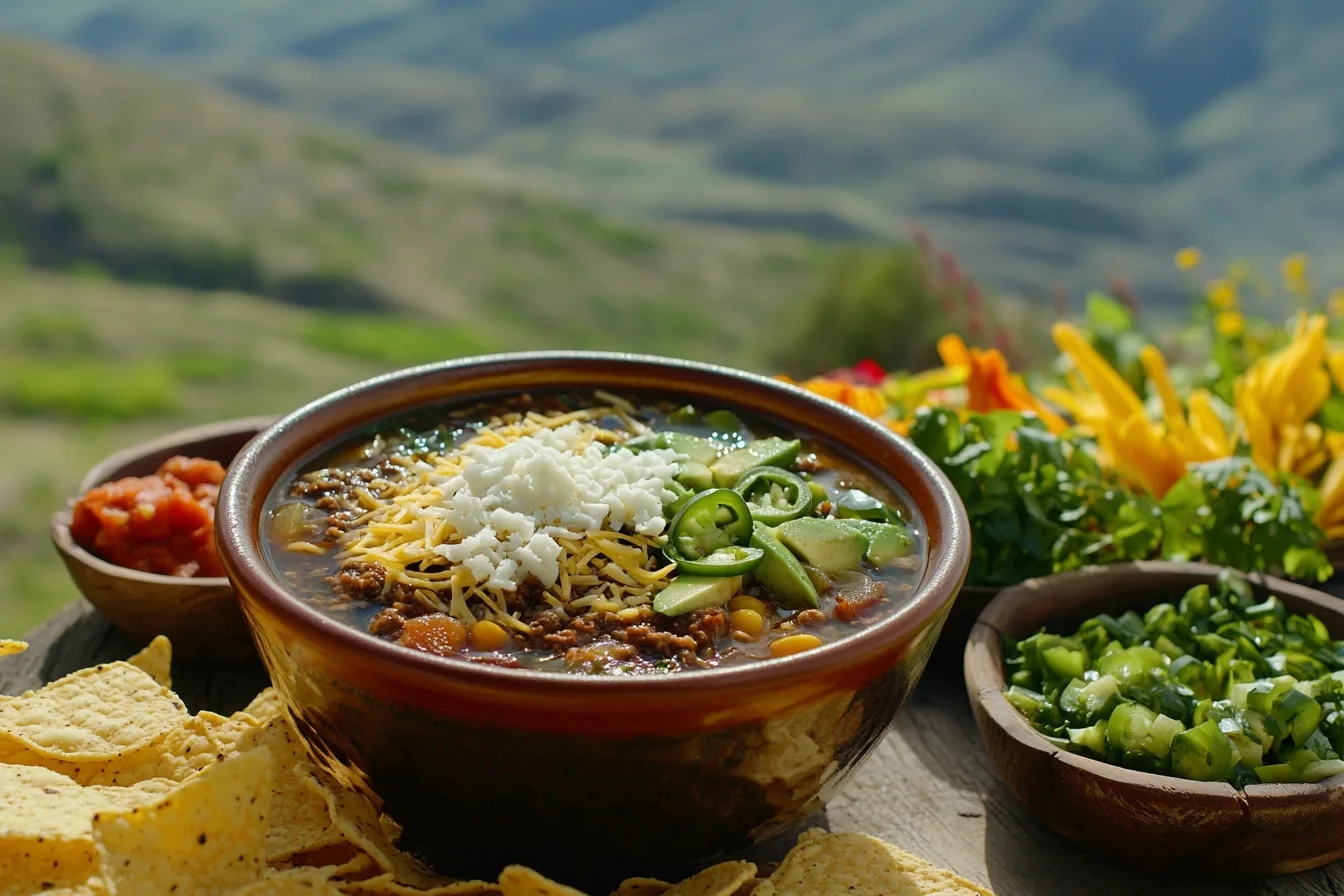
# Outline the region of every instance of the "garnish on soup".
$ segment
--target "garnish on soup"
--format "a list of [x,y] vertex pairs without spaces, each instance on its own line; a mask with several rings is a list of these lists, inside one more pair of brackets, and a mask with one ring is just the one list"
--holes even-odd
[[219,487],[225,475],[225,467],[213,460],[176,456],[164,462],[152,477],[130,477],[98,486],[81,496],[72,507],[71,535],[82,548],[115,565],[148,573],[184,577],[223,577],[213,538],[214,511]]
[[341,451],[326,467],[297,475],[271,495],[269,525],[271,559],[296,591],[386,640],[422,651],[494,664],[587,673],[628,674],[708,667],[801,653],[872,623],[917,582],[923,563],[918,525],[890,490],[819,446],[782,433],[758,438],[735,414],[659,404],[637,408],[621,399],[521,398],[439,415],[439,427],[421,432],[412,425]]
[[1070,637],[1041,632],[1009,646],[1007,663],[1011,684],[1005,696],[1057,747],[1131,768],[1200,781],[1226,781],[1239,787],[1259,783],[1312,783],[1344,772],[1344,641],[1333,640],[1319,618],[1290,614],[1277,596],[1258,601],[1243,577],[1224,571],[1214,589],[1204,584],[1191,589],[1176,603],[1159,603],[1141,616],[1131,610],[1118,618],[1103,614],[1087,621]]

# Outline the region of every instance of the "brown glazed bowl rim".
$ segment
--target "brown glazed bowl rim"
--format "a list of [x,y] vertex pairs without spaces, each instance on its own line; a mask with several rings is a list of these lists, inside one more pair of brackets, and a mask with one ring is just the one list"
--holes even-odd
[[[381,662],[394,674],[432,686],[435,680],[497,692],[525,692],[531,695],[680,699],[724,687],[752,690],[859,664],[927,628],[956,596],[969,562],[969,522],[953,487],[936,465],[905,439],[851,409],[781,381],[717,365],[629,353],[574,351],[539,351],[476,356],[401,370],[353,384],[295,410],[254,439],[236,458],[221,489],[216,518],[216,535],[221,561],[242,598],[246,616],[253,600],[305,637]],[[890,471],[851,445],[837,446],[866,469],[912,493],[923,492],[935,518],[925,512],[925,529],[942,533],[936,545],[931,537],[924,578],[911,599],[891,616],[865,630],[798,655],[734,667],[687,671],[664,676],[583,676],[462,662],[400,647],[335,620],[286,590],[265,558],[260,541],[260,514],[275,483],[321,449],[370,425],[424,407],[529,391],[597,390],[658,392],[658,388],[639,379],[664,378],[668,395],[691,397],[711,395],[706,380],[735,390],[727,405],[786,423],[789,418],[766,404],[792,409],[794,417],[811,416],[813,424],[832,424],[868,438],[898,458],[898,468]],[[351,406],[379,408],[375,414],[351,414]],[[825,443],[828,432],[815,425],[806,427]],[[439,396],[415,393],[416,383]]]
[[[1007,682],[1002,663],[1001,638],[1022,636],[1017,621],[1024,605],[1048,599],[1053,594],[1066,592],[1083,579],[1114,581],[1118,589],[1138,590],[1146,576],[1159,575],[1188,578],[1192,587],[1217,575],[1224,568],[1204,563],[1161,561],[1139,561],[1096,567],[1090,567],[1030,580],[1005,589],[983,610],[966,645],[964,655],[964,677],[970,700],[983,706],[991,723],[1015,742],[1016,750],[1053,751],[1055,760],[1073,766],[1083,772],[1159,795],[1177,793],[1240,798],[1244,795],[1285,801],[1308,800],[1322,792],[1344,787],[1344,773],[1313,784],[1250,784],[1241,791],[1226,782],[1201,782],[1130,769],[1055,748],[1003,696]],[[1301,584],[1262,574],[1249,574],[1251,583],[1311,612],[1322,611],[1340,615],[1339,599]],[[1148,607],[1164,599],[1164,595],[1134,595],[1135,610],[1146,600]],[[1066,611],[1064,617],[1075,615]]]
[[274,414],[233,419],[184,428],[114,452],[93,465],[80,480],[76,494],[67,499],[65,506],[53,513],[50,524],[51,539],[58,549],[101,575],[150,584],[186,588],[212,588],[231,587],[231,581],[225,576],[187,578],[146,572],[116,565],[95,555],[76,542],[70,530],[73,504],[91,489],[112,481],[112,475],[137,460],[182,445],[249,431],[260,433],[276,422]]

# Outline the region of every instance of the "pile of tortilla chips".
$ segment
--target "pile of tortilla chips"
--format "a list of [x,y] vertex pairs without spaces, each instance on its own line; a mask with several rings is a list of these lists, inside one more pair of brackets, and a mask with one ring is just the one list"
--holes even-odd
[[[299,894],[310,896],[584,896],[523,866],[508,866],[495,881],[457,881],[440,877],[394,845],[400,831],[353,776],[334,777],[313,764],[274,692],[268,689],[242,711],[227,717],[208,712],[191,715],[170,688],[171,647],[160,637],[133,658],[76,672],[31,693],[0,699],[0,896],[42,893],[72,896],[253,896]],[[871,837],[809,831],[769,877],[758,879],[756,866],[747,862],[720,863],[676,885],[650,879],[628,879],[612,896],[892,896],[988,894],[982,889]],[[22,642],[0,641],[0,656],[23,650]]]

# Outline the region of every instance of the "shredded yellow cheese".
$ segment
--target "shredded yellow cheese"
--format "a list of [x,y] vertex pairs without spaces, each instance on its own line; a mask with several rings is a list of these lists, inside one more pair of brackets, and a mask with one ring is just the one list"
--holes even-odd
[[[482,511],[479,501],[454,501],[471,477],[467,467],[496,458],[490,451],[516,449],[499,467],[506,471],[537,458],[538,494],[551,495],[590,466],[619,485],[602,496],[607,504],[588,502],[554,520],[555,507],[538,507],[533,514],[536,532],[522,534],[555,546],[555,576],[543,584],[542,601],[564,616],[586,612],[613,612],[649,604],[676,565],[662,563],[658,549],[664,542],[661,508],[678,456],[668,451],[629,452],[588,450],[621,443],[629,433],[601,428],[596,421],[615,415],[636,432],[644,429],[620,407],[600,407],[552,415],[531,412],[496,418],[455,449],[412,463],[402,462],[404,474],[393,481],[378,480],[356,491],[350,509],[362,513],[339,543],[341,560],[379,563],[388,570],[389,581],[407,585],[425,606],[452,615],[467,625],[486,617],[514,630],[529,631],[508,599],[527,579],[541,580],[510,560],[497,562],[492,572],[473,555],[457,561],[446,555],[472,553],[467,538],[455,523],[468,511],[476,513],[471,526],[480,527]],[[515,531],[490,529],[490,541],[513,546],[514,556],[531,557]],[[607,510],[623,524],[594,529],[573,524]],[[507,522],[519,514],[490,517]]]

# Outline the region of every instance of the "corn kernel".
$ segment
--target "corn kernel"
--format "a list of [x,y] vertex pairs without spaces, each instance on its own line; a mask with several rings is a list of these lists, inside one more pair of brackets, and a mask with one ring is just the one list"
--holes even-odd
[[741,608],[732,611],[729,615],[729,621],[733,630],[738,631],[750,636],[757,636],[764,630],[765,624],[762,615],[753,609]]
[[769,649],[771,654],[776,657],[784,657],[794,655],[821,646],[823,642],[817,636],[808,634],[795,634],[778,638],[770,643]]
[[752,610],[763,618],[769,614],[766,605],[761,600],[746,594],[739,594],[731,599],[728,604],[729,610]]
[[494,651],[505,645],[508,640],[508,634],[502,627],[493,621],[481,620],[472,625],[471,636],[472,645],[475,649],[485,651]]

